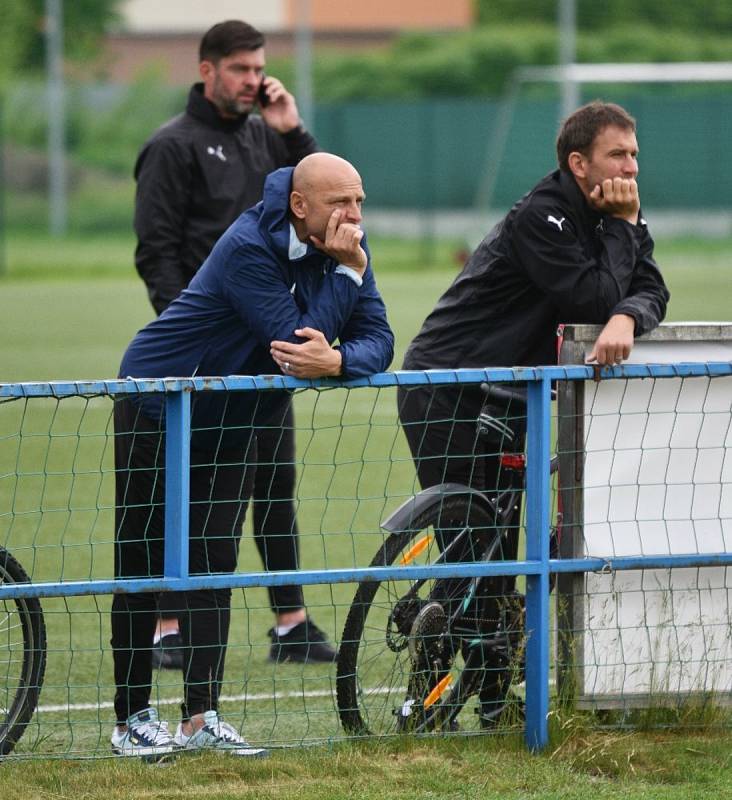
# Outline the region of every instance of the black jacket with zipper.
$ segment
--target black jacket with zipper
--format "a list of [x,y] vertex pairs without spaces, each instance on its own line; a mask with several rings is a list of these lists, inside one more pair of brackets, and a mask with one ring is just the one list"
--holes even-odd
[[134,171],[137,184],[134,226],[138,241],[135,256],[136,267],[147,287],[151,301],[158,314],[186,287],[211,250],[215,242],[238,216],[261,199],[266,175],[280,167],[296,165],[302,158],[318,149],[315,139],[301,127],[282,135],[268,127],[259,116],[246,114],[232,120],[221,118],[213,104],[204,98],[202,84],[195,84],[190,91],[186,110],[159,128],[141,150]]
[[592,210],[572,175],[558,170],[545,177],[518,202],[481,242],[451,286],[446,290],[406,352],[404,369],[446,369],[497,366],[531,366],[556,363],[556,330],[560,323],[605,323],[613,314],[626,314],[634,318],[636,337],[656,327],[664,317],[669,294],[653,255],[654,244],[642,216],[637,225]]

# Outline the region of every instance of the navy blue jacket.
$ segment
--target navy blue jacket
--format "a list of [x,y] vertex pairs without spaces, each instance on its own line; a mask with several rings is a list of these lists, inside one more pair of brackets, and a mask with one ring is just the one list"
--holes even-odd
[[[262,201],[239,217],[221,237],[189,285],[169,307],[135,336],[121,361],[120,377],[214,376],[271,374],[280,372],[269,353],[271,340],[304,341],[294,335],[295,328],[312,327],[322,332],[329,343],[339,342],[343,376],[349,379],[384,371],[392,361],[394,337],[387,321],[384,305],[376,286],[365,237],[362,244],[370,260],[360,287],[347,275],[337,271],[337,262],[309,244],[305,256],[291,261],[289,257],[290,226],[288,213],[293,167],[286,167],[273,172],[266,180]],[[256,399],[254,392],[234,393],[227,399],[224,393],[199,393],[194,406],[193,425],[248,424]],[[146,395],[140,397],[145,415],[155,418],[161,413],[162,398],[158,395]],[[264,392],[260,398],[259,410],[275,404],[279,392]]]

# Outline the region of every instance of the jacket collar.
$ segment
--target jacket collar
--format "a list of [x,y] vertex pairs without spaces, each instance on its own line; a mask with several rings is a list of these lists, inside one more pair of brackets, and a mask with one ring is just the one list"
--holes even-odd
[[303,258],[307,253],[308,246],[307,243],[300,241],[296,233],[294,226],[290,222],[289,227],[289,245],[288,254],[291,261]]
[[562,191],[569,201],[571,208],[578,216],[584,220],[589,227],[594,228],[599,224],[602,218],[602,214],[591,207],[587,201],[582,191],[573,176],[563,170],[558,170],[559,176],[559,183]]
[[[575,179],[564,171],[558,170],[560,185],[564,193],[568,197],[573,210],[577,213],[580,214],[589,226],[596,230],[602,230],[604,227],[604,220],[607,216],[590,206]],[[642,209],[639,210],[638,225],[640,226],[647,227],[647,223],[643,216]]]
[[258,226],[261,234],[271,245],[280,256],[290,261],[300,262],[314,257],[323,258],[327,257],[310,243],[300,242],[295,233],[289,217],[289,198],[294,167],[285,167],[274,171],[267,176],[264,187],[262,201],[255,207],[259,217]]
[[243,126],[250,115],[246,113],[232,119],[226,119],[220,116],[215,105],[205,98],[203,94],[203,83],[196,83],[190,88],[186,109],[187,113],[211,128],[227,132],[234,132]]

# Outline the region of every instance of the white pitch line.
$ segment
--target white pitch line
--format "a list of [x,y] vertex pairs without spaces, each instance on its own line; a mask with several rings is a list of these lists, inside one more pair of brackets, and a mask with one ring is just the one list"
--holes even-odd
[[[221,703],[230,702],[252,702],[291,699],[300,699],[326,697],[333,697],[333,690],[314,690],[307,692],[279,692],[272,694],[243,694],[227,696],[222,696],[218,699]],[[110,701],[95,703],[41,705],[36,708],[39,713],[51,713],[67,711],[78,711],[111,709],[115,705]],[[388,694],[392,692],[402,693],[406,688],[396,687],[382,687],[376,689],[366,690],[365,694]],[[181,697],[161,698],[151,705],[167,706],[172,705],[180,705]]]

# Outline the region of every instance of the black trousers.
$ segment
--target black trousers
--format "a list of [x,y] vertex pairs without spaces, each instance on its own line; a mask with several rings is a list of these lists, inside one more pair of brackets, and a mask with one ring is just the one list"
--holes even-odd
[[[281,425],[256,428],[254,442],[250,452],[253,479],[248,482],[252,504],[252,520],[254,540],[265,571],[297,570],[299,566],[299,536],[294,501],[296,474],[295,461],[295,428],[292,404],[288,402]],[[275,614],[304,607],[303,589],[300,585],[268,587],[270,607]],[[184,608],[183,599],[176,592],[167,592],[160,595],[160,615],[165,618],[176,618],[180,609]]]
[[[478,386],[433,386],[399,387],[397,397],[399,418],[411,451],[420,485],[423,489],[445,482],[461,483],[489,494],[508,486],[509,477],[501,468],[498,449],[486,445],[477,434],[477,420],[483,406],[484,396]],[[512,533],[504,551],[504,557],[515,558],[518,544],[519,507],[510,522]],[[523,449],[523,438],[518,446]]]
[[[160,422],[145,417],[129,399],[114,402],[116,499],[115,576],[121,578],[154,577],[163,575],[163,556],[165,473],[165,435]],[[256,446],[255,428],[239,433],[239,444],[214,451],[191,449],[189,527],[189,562],[191,575],[233,572],[236,567],[240,536],[254,475],[252,464]],[[183,718],[217,708],[229,631],[231,592],[229,588],[181,593],[178,613],[185,652]],[[118,722],[149,706],[152,676],[151,643],[159,608],[156,593],[115,594],[112,606],[112,641],[116,689],[115,710]],[[284,411],[273,417],[281,422]]]
[[399,417],[412,454],[420,483],[423,489],[444,482],[458,482],[483,491],[499,486],[500,465],[496,454],[484,446],[477,436],[477,419],[483,405],[483,394],[477,386],[418,386],[409,388],[399,387],[397,395]]
[[[265,571],[299,570],[299,532],[297,524],[295,505],[295,427],[292,403],[288,402],[281,424],[256,428],[256,452],[253,457],[254,470],[253,489],[251,493],[253,534]],[[274,613],[304,608],[302,585],[286,585],[268,588],[270,605]]]

